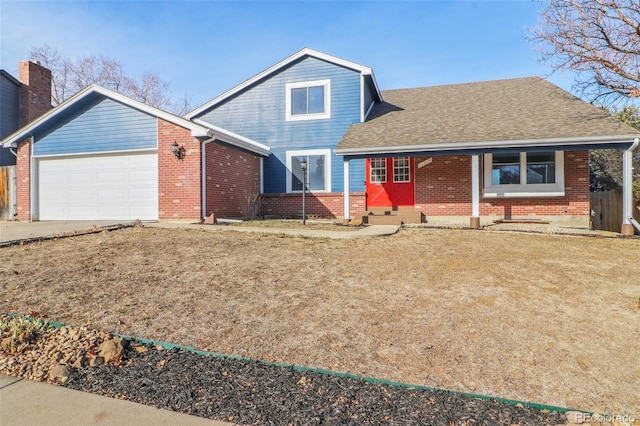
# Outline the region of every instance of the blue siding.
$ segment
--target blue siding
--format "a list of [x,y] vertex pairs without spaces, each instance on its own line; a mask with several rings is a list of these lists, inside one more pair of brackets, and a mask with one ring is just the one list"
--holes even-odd
[[[0,140],[14,132],[19,128],[19,106],[20,86],[3,74],[0,74]],[[0,166],[7,165],[16,165],[16,157],[7,149],[3,149],[0,144]]]
[[[350,192],[365,192],[365,159],[358,159],[356,160],[350,160]],[[342,160],[342,156],[338,158]]]
[[55,125],[35,136],[34,155],[73,154],[84,153],[120,151],[153,148],[157,148],[157,119],[150,115],[103,96],[97,96],[78,110],[56,121]]
[[[360,122],[360,73],[346,68],[311,57],[304,57],[231,98],[224,103],[202,114],[198,118],[270,146],[273,154],[264,160],[264,192],[269,193],[281,193],[286,191],[286,151],[308,149],[335,148],[350,124]],[[286,84],[291,83],[325,79],[331,79],[331,119],[286,122],[285,118]],[[343,191],[343,169],[342,158],[332,154],[331,187],[333,192]],[[364,172],[361,178],[351,179],[355,181],[364,181]],[[357,166],[351,176],[358,173]]]
[[373,94],[374,90],[371,83],[370,84],[369,79],[365,79],[364,89],[364,96],[363,115],[364,113],[365,115],[374,99]]

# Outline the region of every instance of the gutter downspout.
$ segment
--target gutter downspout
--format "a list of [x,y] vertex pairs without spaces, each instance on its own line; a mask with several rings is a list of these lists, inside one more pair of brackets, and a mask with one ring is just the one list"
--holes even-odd
[[640,138],[635,138],[633,143],[623,154],[623,222],[621,232],[624,235],[634,235],[634,228],[640,232],[640,225],[633,217],[633,195],[632,191],[633,177],[632,171],[633,167],[633,152],[640,144]]
[[214,136],[202,142],[201,157],[202,155],[201,164],[201,210],[202,220],[207,220],[206,203],[206,144],[212,142],[217,138]]

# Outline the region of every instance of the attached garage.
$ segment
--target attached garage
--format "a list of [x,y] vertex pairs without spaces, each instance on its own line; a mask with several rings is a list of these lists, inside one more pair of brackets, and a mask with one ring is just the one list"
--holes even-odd
[[[270,155],[269,147],[216,126],[195,123],[101,87],[92,85],[5,139],[0,146],[13,149],[16,155],[18,188],[16,219],[23,220],[134,220],[153,221],[167,219],[184,220],[200,220],[208,214],[239,214],[239,202],[246,193],[257,192],[260,180],[260,157]],[[207,155],[209,170],[203,159],[204,144],[210,146]]]
[[123,219],[158,220],[158,158],[156,152],[137,152],[63,157],[48,157],[36,158],[37,188],[37,201],[35,207],[39,220],[118,220]]

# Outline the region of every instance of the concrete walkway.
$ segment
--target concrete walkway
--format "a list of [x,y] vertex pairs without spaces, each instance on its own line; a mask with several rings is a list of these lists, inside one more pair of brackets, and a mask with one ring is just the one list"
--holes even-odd
[[[375,225],[364,227],[358,230],[350,230],[338,231],[313,229],[312,227],[306,228],[291,228],[249,227],[225,225],[208,225],[182,221],[163,221],[159,222],[143,222],[142,226],[149,227],[195,229],[216,232],[233,231],[283,234],[287,235],[337,239],[349,239],[394,235],[399,230],[400,226],[392,225]],[[25,240],[46,238],[68,234],[98,231],[103,228],[122,226],[132,226],[134,222],[128,221],[52,221],[34,222],[0,221],[0,246],[11,242]]]
[[158,222],[143,223],[144,227],[195,229],[213,232],[219,232],[230,231],[256,233],[269,233],[320,238],[341,239],[352,239],[373,237],[388,236],[397,233],[400,228],[400,225],[370,225],[357,230],[350,230],[338,231],[313,229],[312,227],[306,228],[282,228],[260,227],[244,226],[195,224],[183,222],[162,221]]
[[0,221],[0,242],[5,242],[29,239],[34,239],[48,237],[60,234],[68,233],[80,230],[89,230],[91,229],[133,223],[129,221],[43,221],[33,222],[11,221]]
[[0,425],[5,426],[19,426],[28,425],[32,426],[103,425],[167,425],[200,426],[222,426],[231,424],[155,408],[140,404],[78,391],[55,385],[7,376],[0,374]]

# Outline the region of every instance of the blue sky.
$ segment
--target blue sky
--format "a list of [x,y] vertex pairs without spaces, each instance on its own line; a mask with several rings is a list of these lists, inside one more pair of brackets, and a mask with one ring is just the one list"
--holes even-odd
[[542,4],[536,1],[314,1],[238,1],[234,2],[212,1],[49,1],[45,2],[0,0],[0,67],[17,76],[17,62],[28,58],[31,47],[46,43],[72,57],[100,54],[119,60],[130,75],[137,77],[147,71],[154,71],[169,83],[174,98],[188,96],[195,108],[304,47],[308,47],[373,68],[381,90],[539,75],[568,90],[573,80],[569,74],[550,75],[550,68],[539,61],[536,46],[526,40],[526,29],[536,24]]

